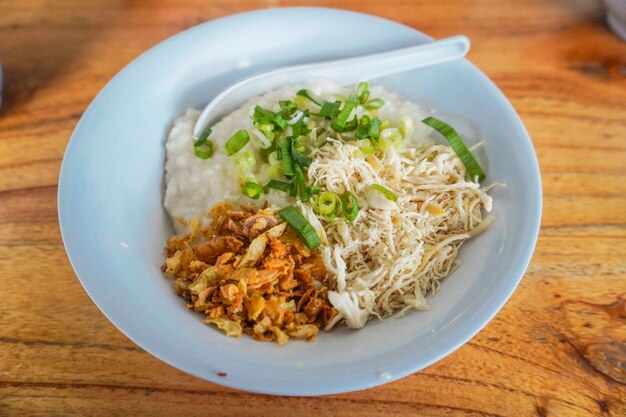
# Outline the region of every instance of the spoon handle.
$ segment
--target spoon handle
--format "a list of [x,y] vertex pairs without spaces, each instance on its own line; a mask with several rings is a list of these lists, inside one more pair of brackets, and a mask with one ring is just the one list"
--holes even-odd
[[299,66],[281,69],[273,71],[277,77],[282,71],[289,72],[291,77],[299,73],[310,78],[327,78],[341,85],[353,84],[357,82],[386,76],[437,64],[460,58],[466,55],[470,47],[470,43],[467,37],[460,35],[425,44],[379,53]]
[[333,81],[341,85],[353,84],[357,82],[385,76],[433,65],[461,58],[468,52],[470,45],[469,38],[459,35],[425,44],[379,53],[348,58],[280,68],[252,76],[232,85],[218,95],[209,103],[200,116],[194,128],[194,137],[198,137],[206,126],[213,124],[218,118],[231,112],[247,99],[279,87],[286,85],[306,82],[318,78],[325,78]]

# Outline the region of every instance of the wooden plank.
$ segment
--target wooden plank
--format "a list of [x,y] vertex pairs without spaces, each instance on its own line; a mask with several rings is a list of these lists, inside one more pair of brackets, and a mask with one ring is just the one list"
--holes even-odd
[[267,7],[306,4],[296,0],[176,0],[133,2],[120,0],[62,1],[32,0],[0,3],[0,55],[5,74],[4,107],[0,115],[0,416],[164,415],[315,416],[620,416],[626,413],[626,384],[620,363],[626,362],[624,310],[626,294],[626,45],[612,36],[604,24],[601,2],[533,0],[443,0],[436,3],[414,1],[322,0],[315,5],[350,9],[396,20],[439,38],[463,32],[474,42],[469,56],[508,96],[526,124],[537,151],[542,171],[544,198],[542,230],[531,264],[517,291],[497,316],[474,339],[445,359],[409,377],[374,389],[348,394],[310,398],[271,397],[232,390],[194,378],[167,365],[141,350],[110,324],[79,285],[65,254],[58,229],[56,198],[58,174],[64,149],[78,119],[95,95],[115,73],[143,51],[171,35],[202,22],[233,13]]

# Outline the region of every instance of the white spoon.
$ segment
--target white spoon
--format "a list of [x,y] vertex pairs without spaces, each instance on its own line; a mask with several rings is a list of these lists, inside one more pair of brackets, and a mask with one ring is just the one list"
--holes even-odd
[[340,85],[349,85],[362,81],[429,66],[453,60],[465,56],[471,44],[466,36],[454,36],[426,44],[379,53],[323,62],[284,67],[259,74],[244,79],[230,86],[214,98],[205,108],[196,123],[194,129],[194,137],[198,138],[207,126],[211,126],[222,117],[239,107],[246,99],[285,85],[301,83],[318,78],[328,79]]

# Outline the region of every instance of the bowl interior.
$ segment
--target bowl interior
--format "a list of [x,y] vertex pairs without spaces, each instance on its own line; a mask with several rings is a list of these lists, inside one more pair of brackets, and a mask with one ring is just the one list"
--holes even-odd
[[[464,60],[377,80],[381,85],[431,109],[452,122],[471,144],[483,139],[486,145],[477,153],[487,170],[489,182],[501,182],[507,185],[493,189],[495,222],[487,232],[465,244],[461,252],[462,266],[443,282],[439,292],[428,299],[431,310],[369,324],[360,331],[336,330],[319,336],[315,343],[291,342],[284,347],[254,341],[249,338],[230,339],[201,323],[201,316],[187,311],[160,270],[164,241],[173,231],[162,205],[164,141],[172,121],[188,107],[200,107],[230,83],[246,75],[277,66],[386,50],[428,41],[428,37],[409,28],[379,18],[336,10],[295,8],[248,13],[210,22],[182,33],[151,49],[120,72],[98,95],[83,116],[74,133],[63,162],[59,192],[60,223],[68,255],[84,287],[105,315],[132,340],[159,358],[187,372],[221,384],[257,392],[312,395],[361,389],[404,376],[431,364],[466,342],[496,313],[513,291],[527,266],[537,236],[541,203],[540,183],[536,159],[528,137],[514,110],[495,86],[471,64]],[[342,42],[335,42],[340,27]],[[227,372],[227,377],[217,377],[218,372]]]

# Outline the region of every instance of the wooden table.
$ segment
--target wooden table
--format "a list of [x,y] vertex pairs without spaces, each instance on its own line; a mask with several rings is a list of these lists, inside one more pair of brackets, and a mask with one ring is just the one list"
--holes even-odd
[[443,1],[369,0],[322,1],[318,5],[339,6],[397,20],[439,38],[464,32],[473,40],[469,58],[499,85],[520,113],[536,146],[542,171],[545,202],[541,234],[531,265],[518,290],[494,320],[470,342],[437,364],[401,380],[367,391],[315,398],[293,398],[256,395],[223,388],[182,373],[142,351],[111,325],[83,291],[66,257],[57,223],[56,193],[60,162],[69,136],[88,103],[115,73],[146,49],[181,30],[224,15],[259,8],[302,4],[296,1],[205,0],[201,1],[8,0],[0,1],[0,58],[5,70],[4,107],[0,116],[0,416],[83,416],[170,416],[181,415],[294,416],[394,416],[626,416],[626,46],[605,28],[601,3],[589,0],[447,0]]

